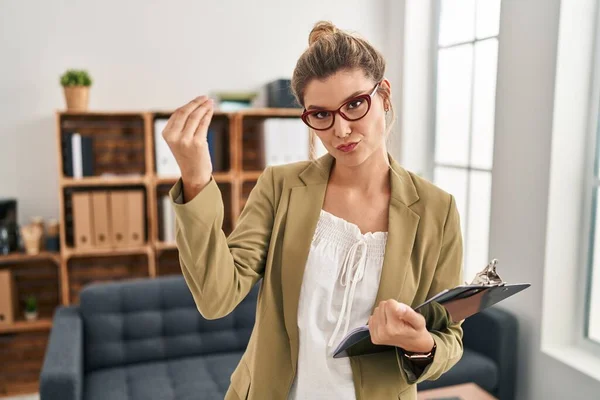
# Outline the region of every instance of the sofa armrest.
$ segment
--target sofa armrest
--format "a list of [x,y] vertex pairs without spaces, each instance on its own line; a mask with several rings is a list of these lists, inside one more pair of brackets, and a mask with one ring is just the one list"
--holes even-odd
[[489,358],[496,363],[498,370],[498,386],[495,394],[501,400],[513,400],[515,396],[518,334],[518,322],[516,316],[500,308],[491,307],[466,319],[463,323],[463,341],[464,347],[483,355]]
[[83,326],[78,307],[58,307],[54,315],[53,323],[40,376],[40,397],[44,400],[78,400],[82,399],[83,381]]

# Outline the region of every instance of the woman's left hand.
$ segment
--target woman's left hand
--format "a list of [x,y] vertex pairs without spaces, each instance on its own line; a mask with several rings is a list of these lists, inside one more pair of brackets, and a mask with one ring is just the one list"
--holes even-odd
[[382,302],[376,307],[368,322],[372,344],[395,346],[409,352],[422,353],[426,353],[432,350],[434,346],[434,339],[427,329],[425,320],[423,316],[415,311],[410,307],[395,300],[391,299]]

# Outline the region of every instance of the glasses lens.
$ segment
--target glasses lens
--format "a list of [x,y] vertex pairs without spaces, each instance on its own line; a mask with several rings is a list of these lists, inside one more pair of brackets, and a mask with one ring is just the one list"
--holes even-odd
[[354,120],[359,119],[365,116],[368,111],[369,107],[369,103],[365,97],[360,97],[351,100],[344,104],[341,111],[347,119]]
[[316,111],[309,113],[306,117],[306,122],[314,129],[325,129],[329,128],[332,124],[333,118],[333,113],[326,111]]

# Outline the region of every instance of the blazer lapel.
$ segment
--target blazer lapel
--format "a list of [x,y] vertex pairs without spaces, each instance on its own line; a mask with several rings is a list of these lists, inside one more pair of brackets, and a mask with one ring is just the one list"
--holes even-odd
[[305,186],[292,187],[287,212],[287,219],[285,225],[282,256],[282,284],[285,324],[292,347],[293,365],[296,365],[298,349],[298,332],[297,317],[299,300],[305,267],[313,237],[323,204],[330,170],[333,158],[327,154],[314,163],[310,165],[299,175]]
[[383,300],[393,299],[410,305],[412,301],[412,294],[415,290],[408,290],[410,285],[415,284],[418,272],[411,269],[410,259],[413,249],[420,218],[418,214],[409,208],[411,204],[415,203],[419,198],[411,178],[407,171],[400,166],[394,159],[390,157],[391,171],[390,181],[391,189],[391,196],[389,208],[388,227],[388,236],[381,276],[380,284],[373,310]]

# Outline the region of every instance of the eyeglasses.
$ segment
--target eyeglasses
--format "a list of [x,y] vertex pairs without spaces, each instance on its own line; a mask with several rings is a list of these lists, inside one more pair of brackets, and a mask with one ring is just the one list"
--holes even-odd
[[349,121],[355,121],[364,117],[370,111],[372,98],[375,94],[379,87],[379,82],[374,88],[371,93],[357,96],[350,99],[345,102],[336,110],[305,110],[300,118],[312,129],[321,131],[329,129],[334,125],[335,119],[335,114],[339,113],[341,117]]

